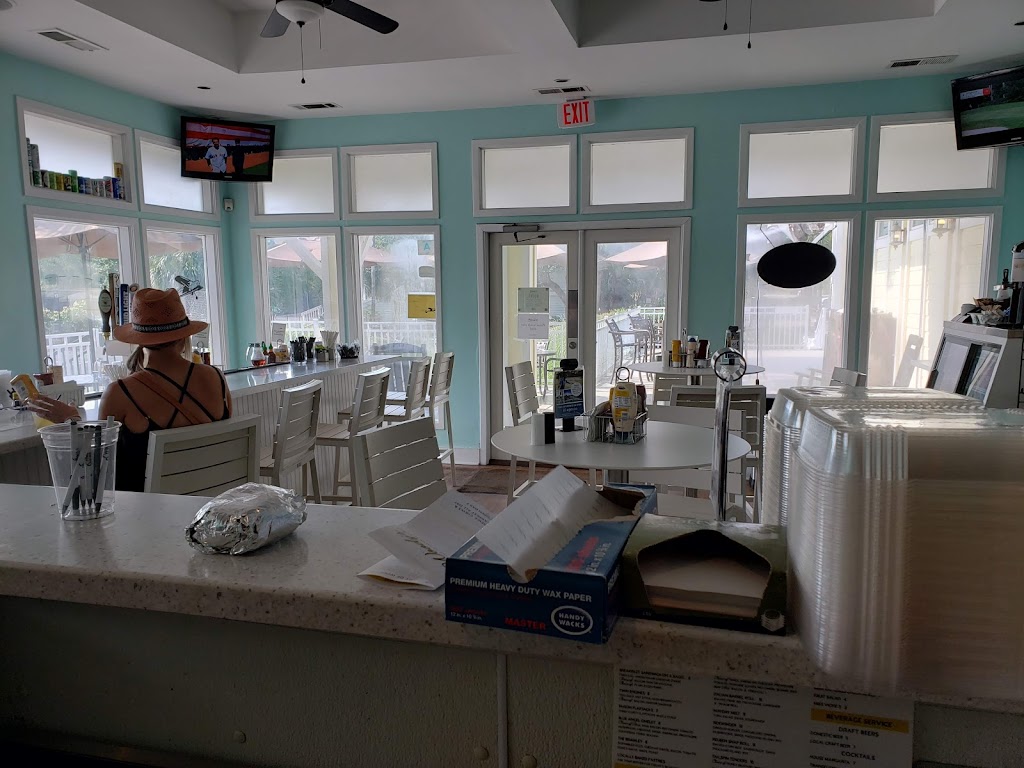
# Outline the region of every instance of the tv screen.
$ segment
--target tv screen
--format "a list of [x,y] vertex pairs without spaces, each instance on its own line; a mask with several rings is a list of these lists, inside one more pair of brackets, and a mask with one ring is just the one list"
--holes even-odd
[[958,149],[966,149],[1020,143],[1024,143],[1024,67],[995,71],[954,80],[952,86],[957,145]]
[[275,127],[271,125],[258,124],[199,118],[181,117],[181,175],[187,177],[224,181],[265,182],[272,180]]

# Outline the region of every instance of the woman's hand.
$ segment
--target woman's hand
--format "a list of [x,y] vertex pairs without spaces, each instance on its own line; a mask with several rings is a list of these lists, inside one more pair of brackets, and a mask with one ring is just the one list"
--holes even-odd
[[44,395],[39,395],[27,401],[28,409],[42,418],[57,424],[63,423],[69,419],[74,419],[78,420],[82,418],[78,408],[71,404],[60,401]]

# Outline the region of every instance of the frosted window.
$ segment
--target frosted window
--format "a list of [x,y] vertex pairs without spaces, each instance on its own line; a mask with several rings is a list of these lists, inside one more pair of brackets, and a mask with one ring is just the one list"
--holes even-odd
[[262,214],[300,214],[333,213],[336,209],[333,163],[331,156],[314,156],[310,157],[278,157],[274,159],[273,182],[262,184]]
[[115,156],[113,135],[107,132],[36,114],[24,112],[26,137],[30,142],[39,146],[40,164],[41,169],[65,173],[74,169],[79,176],[94,178],[113,176],[113,162],[121,158]]
[[181,177],[180,149],[149,142],[140,141],[144,204],[202,212],[206,210],[203,191],[204,182],[198,179],[186,178]]
[[432,154],[428,152],[415,153],[359,154],[352,155],[352,168],[353,208],[355,212],[415,211],[430,211],[434,208],[433,193],[433,169]]
[[974,189],[984,189],[992,186],[993,149],[981,149],[958,151],[956,147],[954,125],[952,121],[882,126],[880,131],[878,159],[877,192],[884,193]]
[[482,149],[483,209],[565,207],[570,205],[571,163],[571,147],[567,145],[503,148]]
[[591,147],[590,203],[596,205],[643,203],[684,202],[685,198],[686,164],[686,138],[661,140],[594,143]]
[[854,188],[854,163],[856,132],[854,128],[794,132],[754,133],[749,136],[749,157],[747,187],[747,198],[754,199],[850,195]]

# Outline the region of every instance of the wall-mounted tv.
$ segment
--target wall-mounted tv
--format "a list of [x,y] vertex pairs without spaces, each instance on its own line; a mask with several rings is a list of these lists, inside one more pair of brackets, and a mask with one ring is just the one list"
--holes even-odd
[[1024,66],[1015,68],[999,70],[954,80],[952,84],[952,92],[957,144],[958,149],[972,149],[982,147],[1024,143]]
[[181,121],[181,176],[221,181],[264,182],[272,181],[275,127],[271,125],[249,123],[182,116]]

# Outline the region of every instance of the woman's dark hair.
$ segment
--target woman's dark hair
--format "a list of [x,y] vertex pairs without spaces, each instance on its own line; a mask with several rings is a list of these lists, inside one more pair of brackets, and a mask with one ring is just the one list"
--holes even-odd
[[180,343],[181,340],[175,340],[164,344],[144,347],[139,345],[130,355],[126,363],[129,373],[134,373],[144,369],[144,349],[164,349]]

